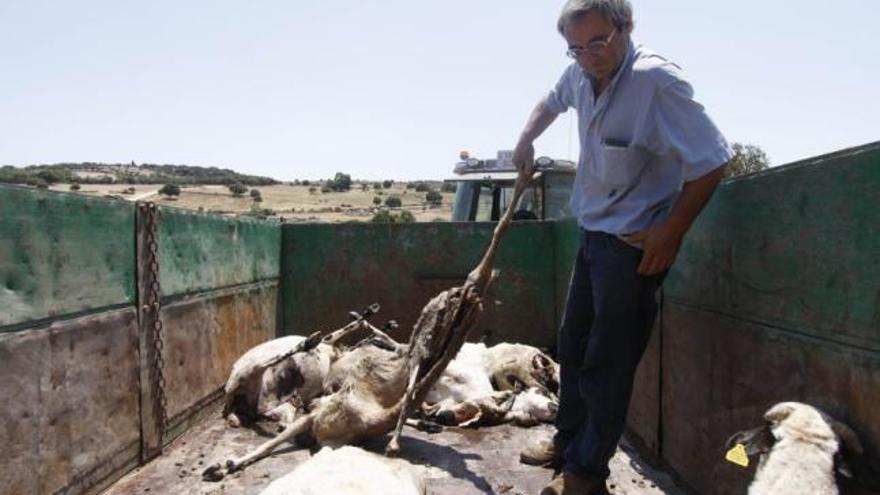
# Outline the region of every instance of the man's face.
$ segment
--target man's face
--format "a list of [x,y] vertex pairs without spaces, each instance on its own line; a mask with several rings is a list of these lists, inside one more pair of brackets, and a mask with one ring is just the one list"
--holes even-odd
[[[597,80],[606,80],[611,78],[617,68],[625,57],[628,44],[628,37],[631,30],[630,26],[620,29],[616,29],[613,23],[601,13],[593,11],[564,27],[563,34],[570,50],[580,52],[575,59],[589,76]],[[603,49],[588,49],[592,43],[600,45],[610,37],[611,41]]]

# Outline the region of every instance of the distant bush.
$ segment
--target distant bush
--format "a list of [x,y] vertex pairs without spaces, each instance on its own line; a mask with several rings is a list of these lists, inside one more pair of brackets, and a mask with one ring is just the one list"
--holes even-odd
[[390,196],[385,199],[385,205],[392,208],[398,207],[402,207],[402,202],[400,198],[396,196]]
[[400,213],[396,215],[387,210],[381,210],[374,215],[371,220],[372,223],[410,223],[415,222],[415,218],[413,214],[406,210],[401,211]]
[[381,184],[377,182],[373,184],[373,189],[378,191],[382,189],[382,184]]
[[301,181],[301,184],[305,186],[309,186],[311,183],[311,181],[307,179]]
[[181,191],[180,187],[176,184],[165,184],[159,191],[160,194],[170,197],[179,195]]
[[438,206],[442,204],[443,197],[441,193],[435,190],[431,190],[426,193],[426,200],[430,205],[434,206]]
[[394,182],[393,180],[384,180],[382,184],[383,188],[388,189],[392,187]]
[[235,182],[227,186],[230,191],[234,197],[240,197],[244,195],[248,190],[248,188],[239,182]]
[[416,192],[427,192],[431,189],[430,188],[428,184],[424,182],[417,182],[414,187]]
[[326,182],[325,186],[329,188],[330,190],[338,192],[342,192],[350,190],[352,182],[350,175],[339,172],[337,172],[332,180],[330,179]]
[[252,189],[250,192],[251,197],[254,202],[258,203],[263,201],[260,191],[256,189]]
[[378,206],[379,205],[382,203],[382,199],[378,196],[374,196],[373,200],[373,204]]
[[310,194],[315,194],[317,190],[317,187],[313,186],[310,186],[308,190]]
[[456,192],[456,183],[452,182],[444,182],[441,187],[441,191],[447,193],[452,193]]
[[321,187],[321,192],[325,194],[333,191],[329,186],[325,185]]
[[71,184],[69,189],[72,191],[78,191],[82,188],[81,187],[79,183],[75,183]]

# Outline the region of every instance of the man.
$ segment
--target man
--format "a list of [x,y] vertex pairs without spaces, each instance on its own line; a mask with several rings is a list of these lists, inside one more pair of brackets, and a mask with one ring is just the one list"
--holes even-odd
[[678,252],[682,239],[721,179],[723,168],[733,154],[727,142],[693,97],[693,90],[677,66],[631,41],[632,9],[628,0],[568,0],[557,25],[568,46],[567,55],[574,59],[552,91],[535,107],[516,146],[513,159],[518,168],[532,170],[534,154],[533,141],[568,107],[577,110],[581,154],[570,204],[580,226],[581,239],[558,341],[558,356],[561,366],[560,404],[554,438],[524,449],[522,461],[539,464],[556,462],[563,470],[541,494],[604,494],[608,465],[624,428],[636,368],[647,345],[657,310],[655,295]]

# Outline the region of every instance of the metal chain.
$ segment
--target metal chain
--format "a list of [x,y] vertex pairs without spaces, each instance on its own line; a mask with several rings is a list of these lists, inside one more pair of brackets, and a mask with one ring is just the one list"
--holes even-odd
[[157,399],[155,403],[157,409],[156,413],[160,420],[159,429],[159,438],[163,438],[167,423],[167,400],[165,394],[164,363],[164,330],[161,317],[158,247],[158,229],[159,211],[156,205],[148,202],[146,210],[146,225],[147,229],[148,265],[150,273],[151,281],[148,291],[148,304],[154,315],[154,330],[153,334],[154,358],[152,365],[152,370],[156,379],[154,383],[154,395]]

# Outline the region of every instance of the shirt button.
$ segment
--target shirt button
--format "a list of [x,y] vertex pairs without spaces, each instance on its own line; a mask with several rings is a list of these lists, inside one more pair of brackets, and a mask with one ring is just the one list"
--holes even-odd
[[610,192],[608,197],[610,198],[615,196],[617,192],[617,190],[615,189],[611,191]]

